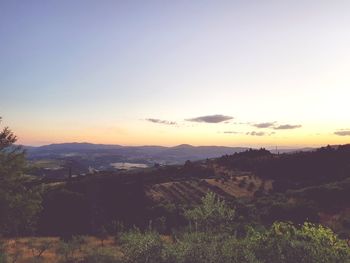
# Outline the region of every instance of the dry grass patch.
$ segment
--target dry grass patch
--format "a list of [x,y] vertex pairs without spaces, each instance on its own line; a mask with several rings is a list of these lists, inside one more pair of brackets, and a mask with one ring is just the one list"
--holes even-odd
[[[26,263],[30,262],[33,258],[38,257],[42,259],[42,262],[55,263],[59,261],[62,256],[57,253],[62,243],[58,237],[22,237],[24,238],[8,239],[4,240],[5,244],[5,248],[10,262],[21,263]],[[92,251],[98,249],[102,248],[101,240],[95,237],[89,236],[84,237],[84,243],[78,248],[73,252],[72,257],[78,260]],[[103,247],[111,250],[117,256],[121,255],[120,249],[115,242],[114,237],[109,237],[103,241]]]

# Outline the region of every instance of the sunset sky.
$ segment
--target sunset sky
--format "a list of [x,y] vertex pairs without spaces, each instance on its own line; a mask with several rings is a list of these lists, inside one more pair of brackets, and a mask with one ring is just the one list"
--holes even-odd
[[248,1],[190,1],[146,1],[31,0],[1,0],[0,5],[0,115],[3,119],[1,126],[9,126],[18,135],[20,144],[35,145],[64,142],[85,142],[130,145],[175,145],[185,143],[196,145],[259,146],[300,147],[350,143],[350,1],[282,1]]

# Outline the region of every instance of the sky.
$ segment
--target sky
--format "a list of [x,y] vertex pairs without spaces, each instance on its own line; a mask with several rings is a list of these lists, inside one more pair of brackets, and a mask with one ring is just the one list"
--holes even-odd
[[1,127],[8,126],[17,134],[20,144],[33,145],[67,142],[85,142],[130,145],[175,145],[179,144],[266,147],[303,147],[350,143],[350,1],[321,1],[302,0],[251,1],[161,0],[157,1],[55,0],[0,0],[0,105]]

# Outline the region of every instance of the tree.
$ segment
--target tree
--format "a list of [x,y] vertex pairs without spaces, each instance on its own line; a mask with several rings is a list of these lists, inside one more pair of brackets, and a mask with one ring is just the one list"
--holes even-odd
[[185,211],[185,216],[189,221],[190,223],[195,225],[196,230],[203,231],[207,231],[228,230],[232,225],[234,219],[235,211],[226,205],[225,201],[220,199],[212,192],[208,192],[205,197],[202,198],[202,203],[198,206],[191,210]]
[[20,233],[27,233],[33,229],[35,222],[36,216],[40,209],[41,199],[39,193],[26,185],[27,179],[24,174],[25,164],[25,151],[20,147],[13,144],[17,141],[17,137],[7,126],[0,131],[0,234],[7,235],[17,235]]

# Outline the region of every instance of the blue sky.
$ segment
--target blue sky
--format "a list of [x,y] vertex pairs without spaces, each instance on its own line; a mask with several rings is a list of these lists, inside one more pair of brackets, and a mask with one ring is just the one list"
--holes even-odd
[[[0,1],[0,116],[19,136],[21,143],[37,145],[54,142],[73,141],[84,141],[138,145],[143,144],[174,145],[178,143],[232,145],[317,145],[349,142],[350,118],[347,105],[350,94],[350,2],[346,1],[59,1]],[[188,121],[195,118],[214,115],[231,116],[231,120],[214,123]],[[275,125],[259,129],[255,124],[271,122]],[[294,128],[281,130],[275,128],[282,125]]]

